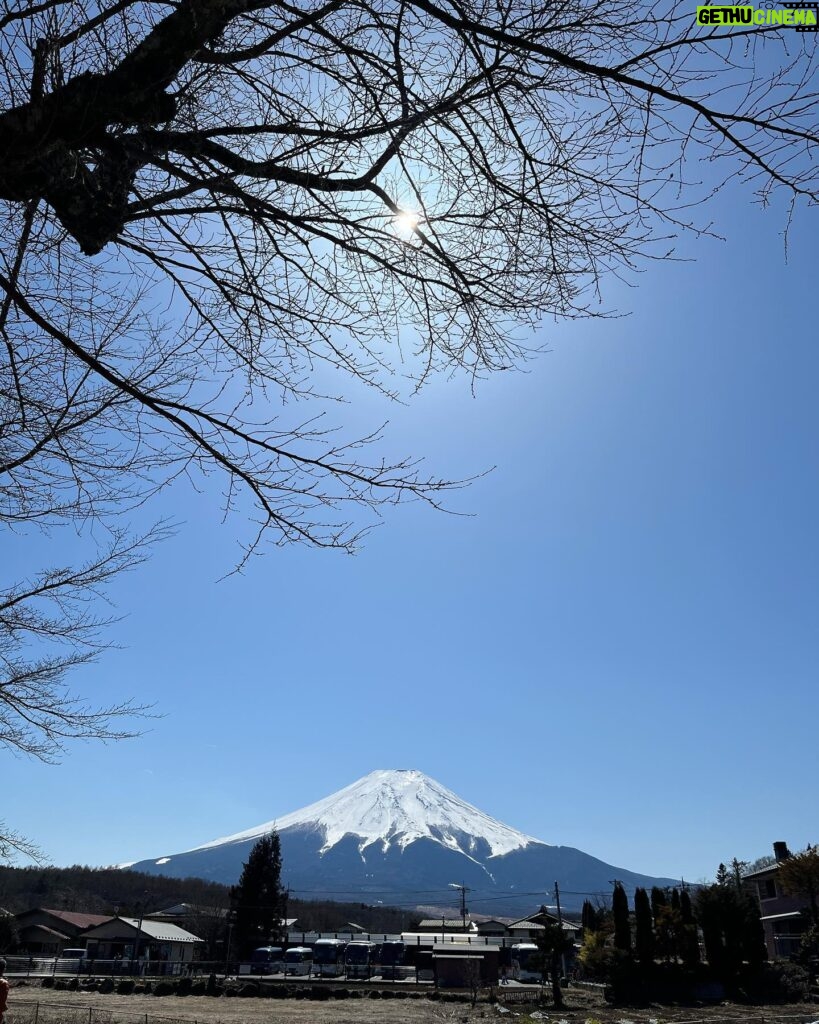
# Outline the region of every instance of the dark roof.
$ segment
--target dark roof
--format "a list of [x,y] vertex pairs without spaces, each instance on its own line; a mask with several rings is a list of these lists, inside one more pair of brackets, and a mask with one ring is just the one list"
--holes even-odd
[[[444,919],[440,918],[434,919],[425,919],[419,922],[418,928],[427,928],[441,930],[442,922],[445,928],[456,930],[463,932],[465,929],[461,918]],[[466,930],[471,929],[471,922],[467,920]]]
[[115,915],[109,914],[103,915],[71,912],[42,908],[36,908],[17,915],[18,920],[37,913],[48,915],[71,925],[81,930],[96,926],[110,920]]
[[73,941],[73,937],[42,924],[34,924],[26,927],[26,933],[29,941],[32,941],[32,934],[44,934],[55,938],[61,941]]

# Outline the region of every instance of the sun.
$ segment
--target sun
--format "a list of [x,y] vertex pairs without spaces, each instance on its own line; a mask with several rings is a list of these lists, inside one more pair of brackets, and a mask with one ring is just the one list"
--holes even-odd
[[401,210],[394,216],[393,223],[396,231],[401,238],[408,240],[412,238],[416,231],[421,220],[420,214],[409,210]]

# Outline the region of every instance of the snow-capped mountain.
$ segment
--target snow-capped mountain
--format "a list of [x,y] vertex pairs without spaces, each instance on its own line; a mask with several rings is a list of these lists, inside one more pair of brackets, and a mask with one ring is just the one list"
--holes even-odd
[[259,838],[275,828],[280,833],[297,826],[319,827],[323,832],[324,842],[319,853],[324,854],[348,835],[356,835],[360,840],[358,847],[361,852],[378,843],[383,853],[395,844],[401,849],[422,838],[429,838],[471,857],[480,839],[487,843],[493,856],[503,855],[537,841],[499,822],[461,799],[431,778],[416,770],[377,770],[339,791],[300,810],[251,829],[205,844],[202,849]]
[[613,877],[622,880],[627,887],[674,884],[672,880],[652,878],[617,868],[570,847],[550,846],[492,818],[417,770],[378,770],[312,805],[241,832],[212,841],[188,851],[126,865],[135,870],[178,877],[193,876],[228,883],[235,882],[254,842],[275,828],[281,839],[284,883],[299,897],[392,902],[434,904],[451,896],[450,882],[464,883],[471,889],[470,906],[476,913],[483,906],[494,914],[524,912],[544,901],[546,891],[558,880],[566,907],[580,906],[587,893],[610,892]]

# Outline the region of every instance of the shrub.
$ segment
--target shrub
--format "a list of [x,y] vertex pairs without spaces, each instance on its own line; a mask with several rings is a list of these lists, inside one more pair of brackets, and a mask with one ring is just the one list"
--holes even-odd
[[806,969],[795,963],[787,962],[776,962],[764,964],[747,973],[742,986],[749,999],[763,1003],[788,1003],[806,1001],[810,994],[810,978]]
[[173,982],[165,980],[163,980],[156,983],[153,990],[153,995],[160,997],[171,995],[174,993],[175,989]]
[[344,999],[348,998],[350,994],[347,989],[337,989],[333,991],[333,996],[337,999]]
[[382,998],[382,992],[378,990],[374,989],[369,991],[368,995],[370,999],[378,999]]
[[100,993],[107,994],[114,992],[115,986],[114,979],[108,977],[101,980],[98,990]]
[[117,988],[117,993],[121,995],[128,995],[133,993],[135,988],[135,983],[133,979],[129,978],[124,978],[119,981]]
[[211,994],[208,990],[208,985],[205,981],[199,980],[192,984],[190,991],[191,995],[196,996],[202,996]]
[[245,983],[239,990],[239,996],[245,998],[258,997],[260,992],[258,984],[252,983]]
[[310,997],[314,1000],[326,1000],[330,998],[330,990],[326,986],[314,985],[311,989]]
[[183,976],[179,978],[176,987],[176,994],[180,996],[188,996],[191,992],[193,982],[190,976]]
[[44,977],[41,982],[41,988],[52,988],[54,985],[54,978],[49,976],[50,977]]

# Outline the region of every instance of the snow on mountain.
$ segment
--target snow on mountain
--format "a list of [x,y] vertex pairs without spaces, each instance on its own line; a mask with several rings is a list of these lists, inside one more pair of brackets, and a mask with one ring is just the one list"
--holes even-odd
[[376,900],[411,905],[413,900],[426,904],[433,898],[450,901],[453,878],[470,889],[470,907],[477,912],[520,914],[536,909],[547,895],[546,888],[558,880],[566,908],[579,909],[586,894],[611,892],[611,878],[619,878],[627,888],[674,885],[674,879],[645,876],[604,862],[573,847],[547,845],[496,820],[419,771],[379,770],[300,810],[188,850],[130,863],[129,869],[179,878],[198,877],[233,885],[256,840],[275,828],[281,839],[282,881],[295,895],[344,901]]
[[394,845],[402,850],[417,839],[428,838],[468,856],[474,854],[481,839],[488,845],[492,856],[501,856],[538,841],[492,818],[418,770],[376,770],[348,786],[302,809],[244,831],[206,843],[195,849],[202,850],[258,838],[274,829],[280,833],[292,827],[307,826],[320,829],[325,837],[320,853],[324,854],[349,835],[359,837],[359,852],[376,843],[385,853]]

